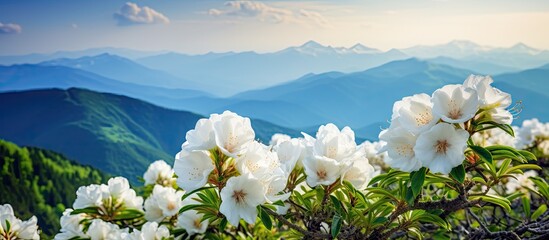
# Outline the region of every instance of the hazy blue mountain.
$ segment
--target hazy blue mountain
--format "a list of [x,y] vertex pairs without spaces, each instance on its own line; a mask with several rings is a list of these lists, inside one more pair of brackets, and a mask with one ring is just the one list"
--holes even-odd
[[411,56],[422,58],[433,58],[441,56],[456,58],[462,58],[481,53],[486,51],[491,48],[486,46],[481,46],[473,42],[464,40],[455,40],[445,44],[431,45],[420,45],[402,49],[399,49],[403,52]]
[[[93,166],[107,173],[125,176],[135,182],[137,176],[141,176],[151,162],[161,158],[171,163],[184,141],[186,132],[194,127],[196,122],[201,116],[190,112],[170,110],[135,99],[123,96],[72,88],[68,90],[55,89],[0,93],[0,126],[0,138],[8,140],[20,145],[35,146],[59,152],[81,163]],[[256,138],[266,143],[274,133],[282,132],[297,137],[300,132],[277,126],[265,121],[252,119],[252,125],[256,131]]]
[[506,66],[495,64],[489,62],[485,62],[470,60],[460,60],[448,57],[443,57],[442,56],[438,57],[429,59],[424,59],[427,61],[438,64],[442,64],[447,65],[458,68],[468,69],[482,74],[489,75],[493,75],[520,71],[520,68]]
[[[405,60],[391,62],[384,65],[361,72],[346,74],[335,72],[309,76],[270,88],[245,92],[234,96],[235,99],[283,101],[291,103],[297,103],[307,109],[319,115],[328,122],[333,122],[340,126],[348,125],[357,130],[357,136],[371,139],[376,138],[380,128],[388,126],[387,121],[390,117],[393,103],[403,97],[419,93],[430,93],[446,84],[457,83],[462,83],[467,76],[474,72],[469,70],[459,69],[413,58]],[[515,100],[522,100],[524,108],[519,119],[524,119],[534,117],[549,120],[549,113],[545,105],[549,99],[547,84],[548,69],[519,72],[516,76],[512,74],[495,76],[495,85],[503,90],[512,94]],[[310,126],[319,124],[314,115],[308,118]],[[309,129],[310,127],[286,125],[296,129]],[[259,114],[263,109],[251,111],[250,115]],[[519,77],[527,74],[534,74],[526,77]],[[279,121],[273,118],[274,124]]]
[[238,53],[224,53],[220,54],[210,53],[204,55],[192,56],[181,54],[171,53],[139,59],[138,62],[153,69],[157,69],[198,82],[203,82],[212,85],[214,93],[223,96],[231,95],[242,91],[275,85],[291,79],[295,79],[309,73],[332,71],[352,72],[380,65],[393,60],[407,58],[407,56],[397,50],[383,52],[360,45],[356,45],[350,48],[337,48],[322,45],[313,41],[309,41],[301,46],[288,48],[277,52],[269,53],[244,52]]
[[[399,49],[407,55],[422,58],[448,57],[464,61],[468,64],[478,63],[496,65],[518,69],[523,69],[534,68],[549,62],[549,51],[536,49],[528,46],[522,43],[506,48],[496,48],[479,45],[470,41],[462,41],[456,40],[445,44],[426,46],[421,45],[403,49]],[[461,64],[457,65],[449,64],[455,67],[467,67]],[[448,64],[449,62],[438,62]]]
[[161,54],[167,51],[142,51],[130,49],[122,48],[106,47],[104,48],[92,48],[83,50],[69,51],[59,51],[52,53],[37,53],[21,55],[0,56],[0,65],[10,65],[14,64],[35,63],[61,58],[78,58],[86,56],[92,56],[99,55],[104,53],[108,53],[117,55],[132,59],[142,58],[144,57]]
[[519,72],[499,75],[494,77],[497,83],[504,82],[513,86],[529,90],[549,97],[549,64],[543,66],[539,68],[531,69]]
[[120,94],[152,102],[156,104],[168,107],[187,98],[192,98],[202,96],[211,96],[210,94],[197,90],[175,89],[171,89],[127,83],[104,77],[87,71],[61,66],[50,66],[26,64],[24,65],[0,66],[0,91],[8,91],[37,89],[58,88],[65,89],[73,87],[84,88],[97,91]]
[[[444,84],[461,82],[472,72],[468,70],[458,69],[443,65],[434,64],[416,59],[403,60],[391,62],[381,66],[364,71],[348,74],[343,74],[335,72],[309,76],[284,84],[270,88],[246,92],[235,96],[234,98],[284,101],[299,104],[328,120],[342,126],[348,125],[354,128],[362,127],[377,122],[383,122],[389,117],[393,102],[411,94],[425,92],[431,92]],[[319,123],[312,115],[308,126]],[[289,126],[295,128],[299,126]]]
[[109,78],[115,79],[120,81],[143,85],[171,88],[192,89],[203,89],[204,87],[195,82],[175,77],[162,71],[151,69],[132,61],[132,60],[115,55],[104,53],[105,54],[87,57],[89,56],[74,59],[70,58],[63,58],[51,60],[40,63],[40,65],[51,66],[64,66],[84,70]]

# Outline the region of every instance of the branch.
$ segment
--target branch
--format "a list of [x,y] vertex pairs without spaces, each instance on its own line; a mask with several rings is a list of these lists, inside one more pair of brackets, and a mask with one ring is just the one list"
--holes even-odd
[[313,239],[330,239],[333,237],[329,234],[319,233],[315,232],[311,232],[287,220],[287,219],[268,208],[261,208],[270,215],[274,217],[278,220],[292,229],[293,229],[299,232],[305,236],[307,236]]

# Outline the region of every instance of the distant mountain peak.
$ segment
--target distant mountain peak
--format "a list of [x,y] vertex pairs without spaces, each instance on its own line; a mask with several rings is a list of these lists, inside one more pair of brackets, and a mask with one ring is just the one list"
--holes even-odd
[[465,48],[474,48],[479,47],[481,46],[476,43],[468,40],[452,40],[454,41],[450,41],[447,45],[451,45],[460,47]]
[[527,53],[532,55],[541,52],[541,50],[533,48],[521,42],[518,43],[510,47],[509,50],[516,52]]
[[324,48],[326,47],[321,44],[313,40],[310,40],[308,41],[299,47],[302,48]]
[[352,52],[359,53],[377,53],[381,52],[380,50],[373,48],[368,47],[360,43],[358,43],[349,48]]

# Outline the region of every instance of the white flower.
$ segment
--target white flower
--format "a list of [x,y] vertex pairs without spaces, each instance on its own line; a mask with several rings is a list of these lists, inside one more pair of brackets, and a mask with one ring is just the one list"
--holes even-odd
[[135,190],[131,189],[125,194],[123,201],[124,205],[125,208],[129,208],[141,210],[143,209],[143,197],[139,196],[137,196]]
[[490,76],[486,76],[470,75],[463,84],[464,87],[475,89],[477,91],[479,100],[480,107],[486,109],[496,108],[500,108],[504,109],[510,106],[512,102],[511,95],[491,86],[493,82],[492,78]]
[[[184,212],[179,215],[176,227],[180,227],[184,229],[189,235],[200,234],[205,232],[209,224],[209,219],[202,221],[204,214],[199,213],[195,210],[190,209]],[[187,197],[183,201],[183,205],[191,205],[198,204],[200,203],[194,199],[198,198],[197,194],[193,192],[193,194]]]
[[393,105],[392,111],[391,122],[392,122],[400,117],[400,113],[399,112],[401,108],[402,108],[405,103],[405,102],[409,101],[412,97],[413,96],[408,96],[401,99],[402,100],[396,101]]
[[[472,137],[473,141],[476,145],[485,146],[501,145],[514,147],[515,145],[516,139],[502,130],[498,128],[492,128],[494,129],[483,130],[485,131],[475,133]],[[513,127],[515,131],[519,130],[515,127]]]
[[479,107],[479,102],[477,92],[473,89],[464,87],[461,85],[447,85],[434,92],[432,97],[433,107],[433,114],[436,116],[449,123],[462,123],[474,117]]
[[202,151],[198,150],[190,152],[183,150],[175,156],[174,170],[176,175],[178,176],[177,181],[177,185],[186,191],[189,192],[204,186],[207,182],[210,174],[214,168],[210,154],[208,151]]
[[215,134],[213,128],[212,119],[202,119],[198,120],[194,129],[190,130],[186,133],[186,142],[182,145],[182,149],[189,151],[198,150],[210,150],[216,147]]
[[291,206],[290,203],[285,202],[284,205],[285,206],[274,205],[275,209],[276,209],[276,213],[280,215],[285,215],[287,213]]
[[143,199],[142,197],[136,195],[135,190],[131,189],[129,183],[127,179],[123,177],[115,177],[108,180],[107,188],[108,186],[108,192],[103,191],[103,199],[108,199],[109,197],[114,200],[112,205],[116,205],[119,203],[123,203],[125,208],[142,209]]
[[507,179],[509,180],[505,185],[506,189],[506,193],[509,194],[515,193],[516,191],[520,191],[527,195],[527,196],[531,196],[528,189],[535,189],[536,187],[534,183],[530,178],[531,177],[536,177],[538,176],[537,172],[533,170],[528,170],[530,171],[527,171],[522,174],[513,174],[514,177],[511,177]]
[[321,156],[316,156],[312,157],[308,157],[303,161],[305,172],[307,176],[306,181],[309,186],[314,187],[318,185],[330,185],[334,183],[341,175],[341,164],[336,161],[336,160]]
[[250,119],[248,118],[244,118],[230,111],[224,111],[222,115],[212,114],[210,118],[212,120],[215,137],[215,141],[218,148],[226,155],[232,157],[237,157],[245,149],[246,145],[253,141],[255,137],[255,133],[251,126]]
[[369,164],[369,162],[365,155],[363,149],[357,152],[353,158],[353,163],[349,170],[344,173],[342,179],[348,181],[357,189],[364,189],[367,185],[370,180],[377,174],[373,166]]
[[33,215],[28,221],[23,221],[17,218],[14,214],[13,209],[10,204],[0,205],[0,239],[40,239],[38,232],[37,218]]
[[145,202],[145,218],[149,221],[161,222],[164,218],[169,218],[178,214],[179,210],[183,207],[183,202],[181,199],[184,194],[184,191],[177,191],[173,188],[169,187],[164,187],[160,185],[155,185],[153,191],[151,195]]
[[530,146],[536,139],[545,138],[549,137],[549,124],[543,124],[536,118],[529,120],[524,120],[521,127],[517,133],[518,137],[518,147],[522,148],[526,148]]
[[303,162],[307,177],[306,182],[312,187],[319,185],[329,185],[335,182],[341,175],[347,171],[352,164],[352,158],[357,150],[353,131],[348,127],[344,127],[341,131],[332,123],[326,125],[320,126],[315,139],[307,135],[304,135],[308,143],[308,153]]
[[281,167],[277,154],[272,152],[268,150],[268,147],[258,142],[254,141],[248,145],[246,152],[236,159],[236,166],[238,170],[241,174],[250,174],[254,177],[258,179],[263,180],[267,179],[274,175],[280,175],[285,174],[280,167]]
[[91,240],[103,240],[118,239],[122,239],[122,235],[125,231],[120,229],[117,225],[111,223],[105,222],[99,219],[93,219],[87,231],[87,235],[89,236]]
[[451,169],[461,164],[465,158],[464,152],[467,147],[467,142],[469,135],[466,130],[456,129],[453,125],[446,123],[439,123],[429,130],[421,134],[417,139],[414,149],[417,158],[421,161],[423,166],[427,167],[434,173],[441,173],[446,174],[450,173]]
[[403,171],[410,172],[415,171],[420,169],[422,165],[414,151],[414,147],[416,144],[417,136],[404,129],[393,122],[390,128],[381,132],[379,136],[379,139],[388,143],[380,149],[380,153],[381,153],[386,151],[388,156],[384,161],[391,167]]
[[209,224],[209,220],[207,219],[203,221],[202,220],[202,219],[204,215],[199,213],[195,210],[187,210],[179,215],[178,219],[177,226],[183,228],[189,235],[200,234],[204,233],[206,230]]
[[64,210],[63,215],[60,219],[60,224],[61,226],[60,233],[56,234],[55,237],[56,240],[61,240],[70,239],[75,237],[84,238],[89,238],[84,232],[84,227],[79,223],[85,218],[85,214],[81,213],[82,214],[78,214],[70,215],[73,209],[69,209]]
[[[38,231],[37,218],[33,215],[29,220],[20,222],[19,225],[19,229],[17,230],[18,234],[17,235],[18,239],[40,239]],[[15,226],[12,226],[12,229],[16,230]]]
[[440,117],[433,116],[432,110],[433,106],[430,95],[424,94],[416,94],[411,97],[407,97],[402,99],[399,104],[394,107],[395,110],[398,110],[398,114],[396,118],[400,123],[402,127],[415,134],[423,132],[429,129],[436,124]]
[[171,186],[175,179],[173,178],[174,172],[170,166],[164,160],[158,160],[149,165],[148,170],[144,173],[143,177],[145,181],[145,185],[152,184],[159,184],[165,186]]
[[369,162],[375,169],[378,172],[388,167],[386,163],[385,162],[388,157],[388,155],[386,151],[382,152],[380,152],[387,143],[384,141],[380,141],[374,142],[366,141],[359,145],[359,149],[361,149],[364,151],[365,155]]
[[242,155],[236,159],[236,166],[239,172],[244,175],[248,174],[257,179],[264,185],[265,191],[265,196],[268,201],[273,202],[279,200],[284,200],[289,197],[289,193],[278,195],[278,194],[285,189],[289,173],[284,171],[276,153],[269,151],[268,147],[258,142],[254,141],[248,145],[247,151]]
[[486,110],[486,111],[482,113],[485,114],[491,120],[497,123],[502,124],[511,124],[514,118],[512,114],[507,110],[503,108],[494,108],[492,109]]
[[108,180],[108,184],[107,184],[109,191],[110,196],[114,198],[121,199],[123,199],[127,193],[130,189],[129,183],[127,179],[123,177],[115,177]]
[[351,156],[355,153],[356,149],[355,136],[353,131],[349,127],[345,127],[340,131],[335,125],[331,123],[320,127],[317,133],[316,137],[316,141],[314,142],[313,149],[315,155],[324,156],[328,158],[334,159],[340,162]]
[[491,86],[491,84],[494,81],[488,76],[482,76],[470,75],[465,81],[463,85],[464,87],[476,90],[478,94],[480,108],[485,110],[482,114],[488,119],[501,124],[511,124],[513,120],[513,115],[505,108],[508,108],[512,102],[511,95]]
[[141,230],[133,229],[135,230],[131,233],[127,234],[125,239],[128,240],[159,240],[166,239],[170,237],[170,233],[168,228],[165,225],[159,226],[157,222],[147,222],[142,226]]
[[280,194],[286,187],[286,185],[288,180],[288,176],[283,174],[279,175],[276,175],[272,176],[268,179],[266,181],[262,181],[264,185],[265,191],[265,197],[267,201],[271,203],[280,200],[284,201],[289,198],[289,197],[291,193],[284,193]]
[[88,207],[97,207],[102,205],[103,196],[105,192],[108,192],[108,188],[106,185],[102,185],[92,184],[93,185],[79,187],[76,193],[77,196],[73,205],[73,209],[80,209]]
[[274,148],[276,148],[280,143],[291,140],[291,137],[288,135],[279,133],[275,133],[274,136],[273,134],[269,143],[269,145],[273,147]]
[[545,140],[543,141],[538,145],[538,149],[540,150],[542,154],[547,156],[548,154],[549,156],[549,140]]
[[257,206],[265,202],[265,198],[264,196],[265,190],[263,184],[258,180],[249,175],[240,175],[242,176],[233,177],[228,180],[226,185],[220,192],[222,202],[220,208],[220,212],[225,215],[227,219],[232,225],[237,226],[239,222],[240,218],[251,224],[255,223],[257,215]]
[[301,165],[306,153],[305,147],[303,143],[302,139],[298,139],[294,138],[286,141],[280,142],[277,146],[276,153],[284,171],[287,173],[291,173],[294,168],[298,165]]

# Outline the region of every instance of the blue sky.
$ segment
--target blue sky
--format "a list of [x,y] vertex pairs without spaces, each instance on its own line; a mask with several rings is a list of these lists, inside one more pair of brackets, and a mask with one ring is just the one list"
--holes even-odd
[[536,48],[549,49],[549,1],[539,0],[486,0],[482,1],[468,0],[422,0],[416,1],[394,0],[286,1],[177,1],[169,0],[129,1],[107,0],[103,1],[75,0],[52,1],[0,0],[0,55],[17,54],[63,50],[75,50],[98,47],[120,47],[144,50],[171,50],[190,53],[255,50],[261,52],[278,50],[291,45],[299,45],[308,40],[315,40],[323,44],[335,46],[349,46],[358,43],[384,50],[407,47],[420,44],[424,45],[445,43],[455,39],[470,40],[484,45],[499,46],[510,46],[520,41]]

